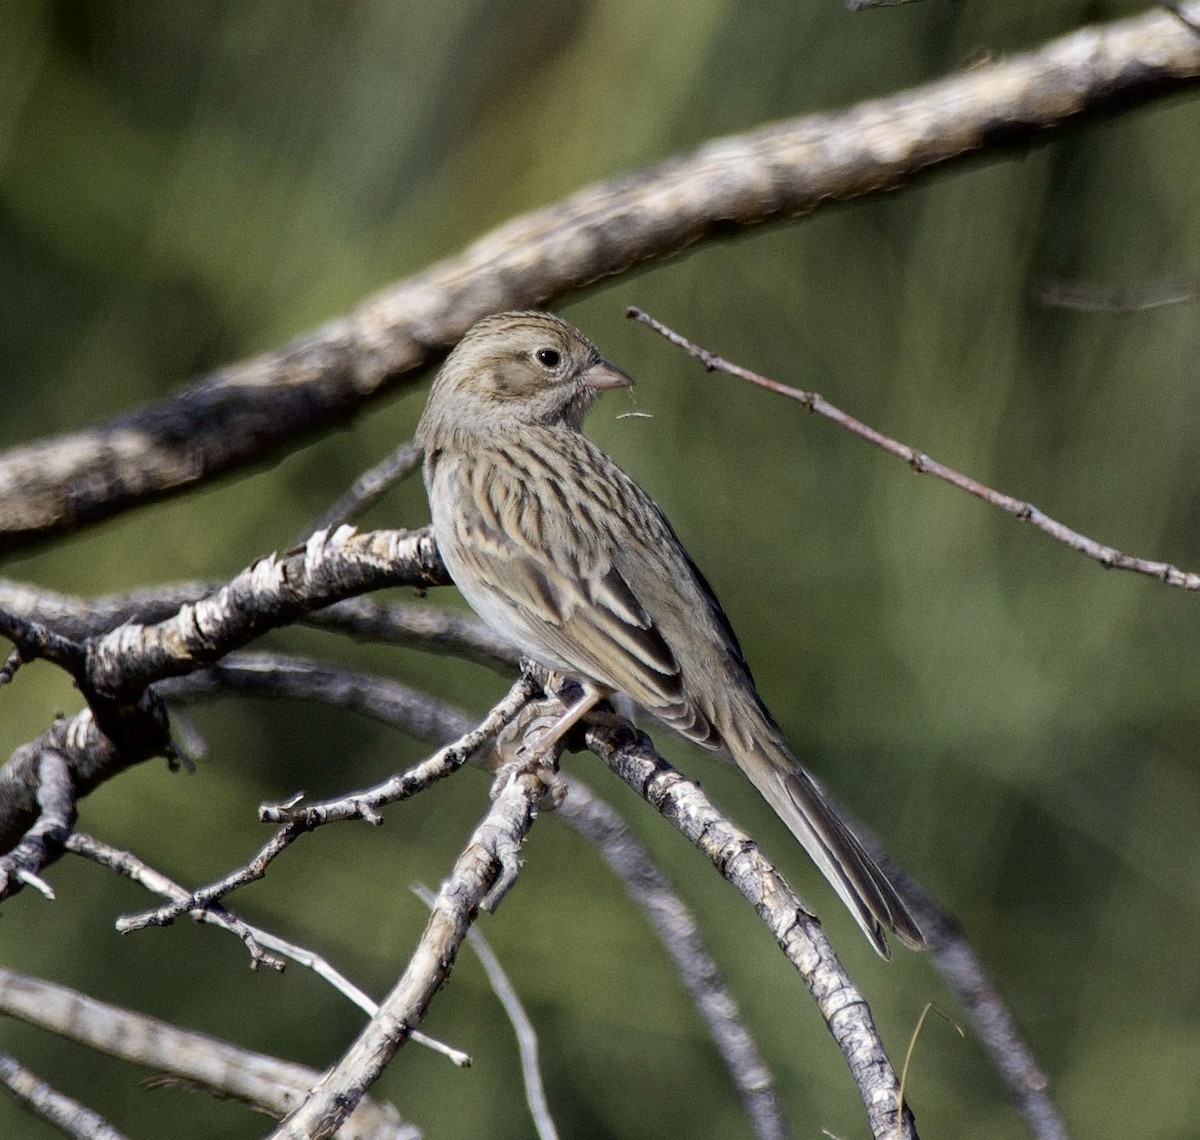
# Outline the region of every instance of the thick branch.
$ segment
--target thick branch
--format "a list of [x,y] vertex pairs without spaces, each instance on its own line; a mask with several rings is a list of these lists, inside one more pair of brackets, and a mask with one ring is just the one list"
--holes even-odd
[[[432,607],[383,602],[361,595],[335,603],[323,609],[298,615],[297,622],[367,641],[376,641],[469,659],[507,673],[518,664],[519,654],[480,620],[472,615]],[[195,581],[138,589],[127,593],[94,598],[65,594],[15,580],[0,578],[0,608],[29,621],[50,627],[55,633],[79,641],[108,632],[127,621],[149,625],[173,617],[183,606],[219,592],[223,583]]]
[[317,532],[303,550],[261,559],[220,590],[196,603],[184,605],[175,616],[151,626],[125,625],[87,645],[87,680],[95,690],[113,696],[135,694],[151,682],[196,671],[269,630],[288,624],[303,614],[366,591],[397,585],[424,586],[449,583],[430,531],[378,531],[361,534],[345,527],[333,533]]
[[[78,682],[91,707],[70,720],[59,722],[39,739],[18,749],[0,771],[0,851],[8,851],[34,822],[38,812],[37,797],[45,785],[38,765],[49,750],[64,758],[75,794],[80,797],[125,768],[156,755],[171,755],[166,718],[151,683],[197,671],[268,630],[354,594],[389,585],[428,585],[448,581],[429,532],[383,531],[360,535],[345,527],[332,535],[316,534],[303,551],[259,561],[220,590],[154,625],[124,625],[102,637],[85,641],[86,667]],[[32,860],[26,850],[14,855],[12,865],[0,863],[0,898],[15,886],[14,872],[26,877],[58,853],[41,848]]]
[[[263,459],[306,433],[343,421],[435,359],[480,316],[503,309],[541,304],[641,262],[674,254],[710,234],[808,213],[829,202],[896,187],[920,172],[975,155],[1048,139],[1052,129],[1183,89],[1200,79],[1200,37],[1177,15],[1157,10],[1136,18],[1076,32],[1033,51],[838,113],[808,116],[714,142],[644,171],[611,179],[503,225],[463,251],[367,300],[353,312],[279,349],[204,377],[176,396],[73,434],[21,447],[0,458],[0,551],[15,549]],[[1192,3],[1185,12],[1200,20],[1200,5]]]
[[[320,1075],[307,1067],[236,1047],[203,1034],[180,1029],[154,1018],[104,1003],[79,992],[0,967],[0,1012],[81,1043],[107,1055],[121,1058],[223,1096],[232,1096],[279,1118],[296,1106]],[[415,1140],[416,1129],[403,1123],[392,1106],[363,1100],[345,1129],[346,1140]]]

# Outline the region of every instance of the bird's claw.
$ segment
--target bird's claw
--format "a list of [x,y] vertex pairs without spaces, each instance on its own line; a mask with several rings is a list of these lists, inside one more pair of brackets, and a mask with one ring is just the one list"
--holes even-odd
[[518,773],[532,771],[546,788],[545,805],[552,808],[560,806],[566,794],[565,782],[556,768],[563,748],[561,739],[553,739],[548,746],[542,743],[562,719],[564,705],[558,698],[548,697],[527,704],[517,718],[497,735],[493,748],[493,767],[496,773],[490,795],[494,800],[510,780]]

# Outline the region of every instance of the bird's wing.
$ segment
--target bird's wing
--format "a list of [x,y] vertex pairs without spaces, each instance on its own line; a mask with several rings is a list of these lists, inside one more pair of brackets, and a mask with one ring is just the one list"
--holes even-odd
[[[685,736],[711,748],[724,744],[714,724],[722,719],[684,675],[675,648],[682,635],[711,645],[712,658],[726,668],[742,661],[741,650],[710,588],[691,562],[653,501],[582,434],[535,428],[516,441],[496,442],[457,466],[452,545],[464,593],[481,611],[501,601],[529,649],[541,646],[546,662],[568,664],[571,672],[622,692]],[[489,602],[471,596],[482,582],[494,594]],[[539,440],[540,431],[553,432],[552,440]]]

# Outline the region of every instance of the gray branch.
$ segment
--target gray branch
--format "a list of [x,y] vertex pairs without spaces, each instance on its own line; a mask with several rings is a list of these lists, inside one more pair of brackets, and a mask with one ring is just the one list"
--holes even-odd
[[[320,1074],[304,1066],[236,1047],[203,1034],[186,1031],[156,1019],[102,1002],[76,991],[0,967],[0,1012],[102,1052],[142,1066],[219,1095],[235,1097],[279,1118],[296,1106]],[[420,1140],[416,1128],[402,1122],[394,1108],[363,1099],[345,1127],[345,1140]],[[112,1130],[105,1132],[71,1134],[110,1138],[120,1136]]]
[[907,1104],[899,1103],[899,1081],[885,1052],[868,1005],[841,964],[817,920],[749,836],[735,827],[716,810],[697,784],[675,771],[655,752],[649,739],[629,726],[615,722],[590,725],[586,734],[588,747],[702,851],[720,873],[750,902],[810,991],[849,1068],[863,1100],[872,1135],[878,1140],[916,1140],[915,1122]]
[[176,396],[68,435],[29,444],[0,456],[0,552],[19,548],[262,460],[306,434],[345,421],[437,360],[478,317],[503,309],[544,304],[606,276],[678,252],[714,234],[812,213],[824,205],[897,187],[922,173],[981,155],[1042,143],[1083,118],[1140,105],[1200,81],[1200,39],[1189,25],[1200,21],[1200,4],[1180,5],[1175,13],[1158,10],[1112,24],[1084,28],[1040,48],[836,113],[811,115],[712,142],[657,166],[594,184],[548,207],[514,218],[457,254],[364,301],[356,310],[272,352],[234,364],[195,382]]
[[429,921],[405,971],[376,1014],[349,1049],[315,1087],[303,1105],[271,1134],[274,1140],[298,1140],[331,1135],[352,1110],[423,1017],[436,992],[445,984],[469,927],[480,908],[487,905],[497,887],[516,876],[516,854],[533,823],[545,787],[537,773],[524,770],[506,781],[436,896]]

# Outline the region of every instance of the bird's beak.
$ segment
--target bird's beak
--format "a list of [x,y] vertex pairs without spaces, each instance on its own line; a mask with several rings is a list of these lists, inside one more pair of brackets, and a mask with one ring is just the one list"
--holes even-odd
[[580,378],[583,384],[589,388],[598,391],[628,387],[633,385],[632,379],[624,372],[600,357],[584,371]]

